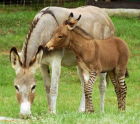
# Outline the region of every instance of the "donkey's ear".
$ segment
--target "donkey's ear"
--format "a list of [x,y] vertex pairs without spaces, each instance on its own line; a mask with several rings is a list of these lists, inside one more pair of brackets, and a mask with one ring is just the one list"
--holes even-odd
[[16,47],[12,47],[10,51],[10,60],[13,68],[17,70],[18,68],[22,66],[22,61],[21,63],[20,57],[17,51]]
[[38,50],[36,54],[33,58],[29,64],[30,68],[31,66],[32,71],[35,71],[39,66],[41,62],[43,54],[43,48],[44,50],[43,46],[39,46]]

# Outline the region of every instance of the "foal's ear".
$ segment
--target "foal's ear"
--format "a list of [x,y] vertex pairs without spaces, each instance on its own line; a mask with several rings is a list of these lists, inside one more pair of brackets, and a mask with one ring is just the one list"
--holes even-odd
[[71,12],[69,16],[69,18],[74,17],[73,13]]
[[78,22],[81,18],[81,13],[77,19]]
[[77,24],[81,17],[81,15],[78,15],[80,16],[76,19],[72,18],[68,20],[67,25],[67,26],[69,30],[73,30],[77,25]]
[[16,47],[12,47],[10,51],[10,60],[13,68],[16,70],[23,65],[22,64],[22,63],[19,55],[17,51]]
[[39,46],[38,50],[36,54],[33,58],[29,64],[29,65],[33,72],[35,72],[35,71],[39,66],[41,62],[43,54],[43,48],[44,50],[43,46]]

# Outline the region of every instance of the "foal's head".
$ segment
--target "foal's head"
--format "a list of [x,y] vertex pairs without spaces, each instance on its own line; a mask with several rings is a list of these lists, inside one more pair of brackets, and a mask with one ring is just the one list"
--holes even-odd
[[64,21],[62,25],[59,26],[54,33],[51,39],[46,45],[46,46],[49,50],[53,50],[54,48],[58,48],[67,47],[69,44],[70,31],[72,31],[76,26],[81,17],[81,15],[79,15],[79,16],[76,20],[73,16],[73,12],[72,14],[71,12],[67,20]]
[[17,49],[14,47],[13,47],[10,52],[10,58],[12,66],[15,70],[16,74],[16,77],[14,82],[14,86],[16,90],[16,93],[17,99],[20,104],[20,113],[21,117],[26,117],[30,115],[31,113],[31,104],[33,103],[35,92],[36,82],[34,76],[35,71],[39,66],[42,56],[43,52],[43,48],[39,47],[38,51],[31,61],[28,67],[24,65],[18,52],[17,53]]

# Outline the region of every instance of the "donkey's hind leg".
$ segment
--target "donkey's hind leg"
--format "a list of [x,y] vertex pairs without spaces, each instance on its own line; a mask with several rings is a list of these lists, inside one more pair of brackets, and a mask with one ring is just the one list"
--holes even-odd
[[100,82],[99,86],[100,96],[100,108],[101,112],[104,112],[104,101],[105,97],[106,83],[106,73],[101,73],[100,76]]

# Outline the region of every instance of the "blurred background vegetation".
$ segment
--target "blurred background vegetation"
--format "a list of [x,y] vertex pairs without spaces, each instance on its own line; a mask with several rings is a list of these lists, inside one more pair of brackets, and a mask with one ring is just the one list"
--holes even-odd
[[92,5],[100,7],[109,8],[140,8],[140,0],[0,0],[0,8],[4,8],[8,6],[9,7],[30,7],[34,9],[38,9],[48,6],[57,6],[72,7],[76,7],[86,5]]

